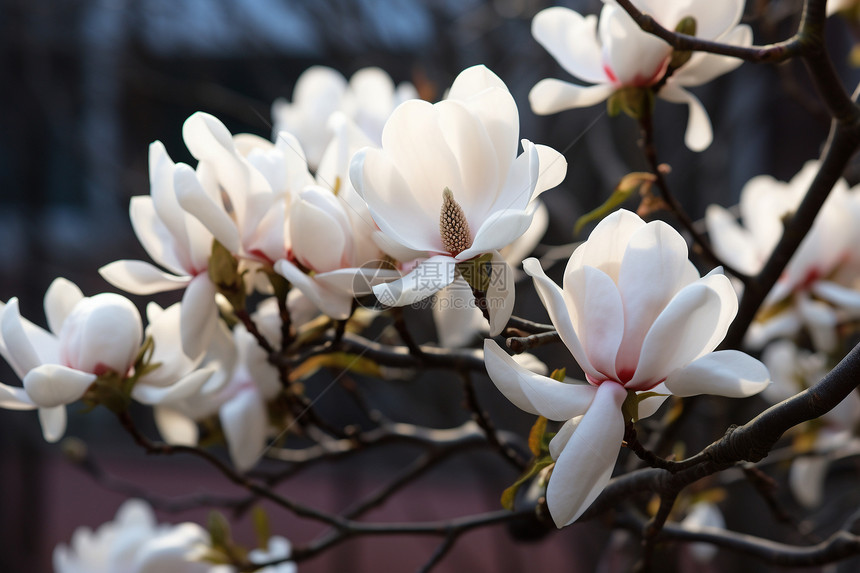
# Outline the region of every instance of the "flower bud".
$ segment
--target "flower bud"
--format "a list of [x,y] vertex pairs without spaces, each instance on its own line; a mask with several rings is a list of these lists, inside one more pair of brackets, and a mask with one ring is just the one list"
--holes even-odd
[[338,198],[328,190],[318,187],[309,187],[301,192],[300,199],[291,209],[289,226],[293,254],[300,264],[314,272],[326,272],[350,266],[352,261],[353,243],[349,218]]
[[102,293],[79,301],[65,320],[59,334],[60,354],[62,362],[69,367],[84,372],[100,375],[108,371],[112,371],[124,376],[133,364],[142,341],[142,322],[137,308],[126,298],[113,293]]

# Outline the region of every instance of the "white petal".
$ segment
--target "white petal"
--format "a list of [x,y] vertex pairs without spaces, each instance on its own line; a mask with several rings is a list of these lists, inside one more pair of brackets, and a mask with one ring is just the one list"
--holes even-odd
[[177,198],[183,209],[197,218],[220,243],[232,253],[238,253],[240,248],[239,233],[236,225],[223,208],[212,200],[202,186],[195,171],[190,167],[184,164],[177,164],[174,176],[174,184]]
[[184,276],[177,276],[164,272],[151,264],[143,261],[127,260],[118,260],[100,268],[98,272],[110,284],[126,292],[138,295],[146,295],[179,289],[184,287],[190,282],[190,277]]
[[32,343],[26,334],[19,311],[19,303],[17,298],[12,298],[8,302],[0,319],[0,331],[9,355],[6,357],[18,376],[23,379],[27,372],[37,367],[42,363]]
[[560,382],[527,370],[518,364],[491,339],[485,339],[484,348],[484,357],[488,375],[500,391],[517,407],[529,413],[543,416],[549,419],[559,421],[566,420],[585,413],[595,396],[598,388],[588,384]]
[[10,386],[0,383],[0,408],[14,410],[31,410],[36,408],[36,407],[23,388]]
[[218,366],[210,366],[193,372],[176,381],[170,386],[162,387],[137,383],[132,392],[132,397],[142,404],[151,405],[174,402],[188,398],[198,393],[203,386],[210,378]]
[[615,5],[606,4],[601,12],[598,27],[598,34],[602,47],[603,56],[602,61],[609,75],[613,75],[613,84],[622,85],[647,86],[658,80],[667,65],[672,49],[670,45],[658,37],[643,31],[624,10]]
[[[191,259],[187,233],[183,233],[182,238],[178,239],[172,235],[170,231],[160,218],[153,198],[149,196],[137,196],[130,198],[129,213],[133,230],[139,241],[152,260],[178,274],[184,274],[190,270],[193,263]],[[172,171],[171,171],[170,193],[173,194]],[[185,212],[180,210],[181,216],[186,217]]]
[[598,387],[593,401],[557,459],[547,490],[547,503],[556,526],[560,528],[578,519],[604,489],[610,478],[619,452],[625,426],[621,406],[628,393],[619,383],[605,382]]
[[589,107],[605,100],[614,93],[615,87],[610,84],[599,84],[591,86],[582,86],[552,78],[547,78],[538,82],[529,92],[528,99],[533,112],[538,115],[548,115],[571,109],[583,107]]
[[155,422],[160,434],[167,443],[177,445],[181,445],[196,446],[198,442],[198,431],[197,424],[190,418],[178,411],[167,406],[158,406],[153,409]]
[[413,270],[400,279],[373,287],[373,291],[379,301],[386,306],[405,306],[417,303],[427,298],[453,282],[456,275],[456,260],[446,255],[437,255],[419,263]]
[[812,339],[814,347],[818,350],[824,352],[831,352],[837,345],[837,335],[836,331],[837,317],[832,307],[825,303],[814,300],[804,295],[799,295],[795,297],[799,313]]
[[318,272],[325,272],[340,268],[344,265],[345,253],[350,240],[345,231],[350,227],[343,225],[328,212],[306,200],[303,200],[294,205],[290,214],[290,233],[293,252],[298,260],[306,267]]
[[51,408],[68,404],[76,401],[81,398],[98,376],[55,364],[44,364],[29,371],[23,380],[25,390],[35,404],[44,408]]
[[546,276],[538,260],[530,257],[523,262],[523,267],[526,273],[534,279],[534,284],[539,296],[562,340],[584,372],[595,380],[599,380],[603,377],[590,362],[574,328],[562,289]]
[[581,421],[583,416],[579,415],[567,421],[561,426],[556,434],[551,440],[548,447],[551,457],[556,461],[567,444]]
[[725,350],[711,353],[670,374],[665,381],[666,387],[675,395],[684,397],[702,394],[708,394],[739,398],[755,395],[765,389],[771,382],[767,367],[759,361],[742,352],[734,350]]
[[627,210],[621,209],[604,218],[592,231],[587,241],[578,247],[570,258],[566,268],[566,273],[573,269],[583,266],[590,266],[598,268],[607,274],[617,283],[619,279],[619,274],[622,261],[632,235],[646,224],[639,216]]
[[787,311],[779,314],[763,323],[759,321],[753,322],[750,327],[744,340],[744,345],[751,349],[760,349],[768,342],[774,339],[795,336],[802,326],[799,314],[793,311]]
[[505,261],[500,254],[496,251],[491,262],[491,275],[489,279],[489,284],[486,294],[487,309],[489,314],[490,336],[496,336],[501,334],[508,322],[512,313],[515,297],[515,283],[512,269]]
[[234,398],[223,405],[219,412],[219,416],[226,440],[231,458],[237,469],[241,472],[251,469],[259,460],[266,444],[266,437],[268,416],[266,406],[258,392],[251,390],[245,390],[237,394]]
[[[695,52],[689,61],[670,77],[669,83],[675,83],[687,87],[692,87],[704,84],[739,67],[744,61],[740,59],[701,52]],[[741,25],[732,30],[727,36],[721,39],[721,43],[742,46],[751,46],[753,37],[752,30],[748,25]]]
[[194,278],[189,284],[182,298],[181,315],[181,335],[183,352],[188,356],[199,356],[207,346],[217,323],[218,317],[218,309],[215,303],[216,288],[206,273],[202,273]]
[[497,251],[507,246],[524,234],[529,227],[534,215],[534,206],[527,211],[513,209],[496,211],[488,217],[477,231],[471,246],[457,255],[457,260],[464,261],[486,253]]
[[50,443],[55,443],[63,436],[66,428],[67,419],[66,406],[59,406],[52,408],[39,408],[38,415],[45,440]]
[[[631,389],[643,390],[664,379],[667,375],[684,366],[715,347],[714,339],[724,337],[729,321],[724,321],[727,295],[711,287],[705,278],[680,290],[654,322],[643,342],[640,360],[633,378],[626,386]],[[720,275],[715,277],[724,279],[731,296],[736,297],[727,278]]]
[[713,249],[718,256],[735,268],[742,272],[752,275],[756,274],[761,270],[762,262],[758,255],[758,247],[752,234],[746,229],[738,224],[733,215],[719,205],[709,205],[706,210],[705,221]]
[[531,254],[544,236],[549,224],[549,212],[544,202],[538,199],[535,202],[537,206],[532,222],[527,231],[507,247],[503,248],[501,252],[506,262],[515,269],[521,266],[523,260]]
[[84,296],[80,289],[73,283],[67,279],[60,277],[53,281],[46,292],[44,299],[44,308],[50,330],[55,333],[59,333],[66,318],[78,302],[82,300]]
[[689,113],[687,127],[685,135],[685,143],[691,151],[702,151],[708,148],[713,140],[713,133],[708,115],[700,101],[692,94],[679,86],[667,85],[659,93],[659,97],[668,101],[675,103],[687,104],[689,108]]
[[804,506],[811,509],[820,506],[822,500],[825,481],[831,460],[825,456],[806,456],[799,457],[792,462],[789,473],[789,486],[796,499]]
[[462,277],[458,274],[454,282],[438,292],[433,299],[433,317],[438,339],[441,346],[448,348],[456,348],[471,345],[480,330],[480,325],[486,321],[477,306],[471,288]]
[[563,290],[571,321],[586,353],[589,363],[602,375],[594,383],[607,379],[616,379],[616,361],[625,326],[625,315],[623,303],[617,287],[610,277],[597,268],[587,266],[565,273]]
[[[324,283],[306,274],[292,263],[282,259],[275,263],[274,268],[277,273],[283,276],[313,302],[319,310],[328,316],[337,320],[344,320],[350,316],[354,297],[351,292],[333,289]],[[358,282],[363,285],[363,280]]]
[[541,11],[533,17],[531,28],[532,35],[558,62],[567,72],[589,83],[608,83],[608,79],[602,65],[602,53],[597,38],[597,19],[594,15],[584,17],[572,10],[561,7],[552,7]]
[[534,194],[533,198],[547,190],[551,189],[561,184],[567,175],[567,162],[564,156],[556,150],[545,145],[535,145],[539,158],[539,168],[540,172]]
[[850,288],[848,288],[833,282],[825,280],[818,280],[811,286],[811,290],[816,296],[841,308],[853,310],[860,310],[860,291]]

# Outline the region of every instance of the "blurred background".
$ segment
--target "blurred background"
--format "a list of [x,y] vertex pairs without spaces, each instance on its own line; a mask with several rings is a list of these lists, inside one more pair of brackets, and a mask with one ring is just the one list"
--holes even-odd
[[[534,116],[527,104],[528,90],[542,77],[570,78],[530,36],[530,18],[549,5],[564,5],[585,13],[598,13],[601,1],[483,0],[1,0],[0,17],[0,301],[18,295],[24,315],[42,321],[41,298],[53,278],[63,275],[80,285],[87,295],[111,289],[97,274],[98,267],[119,258],[147,259],[128,225],[128,198],[148,193],[147,154],[150,142],[161,139],[174,161],[194,162],[180,139],[183,120],[198,109],[214,114],[232,131],[271,136],[271,104],[278,97],[290,98],[298,74],[312,65],[328,65],[348,76],[364,66],[380,66],[397,82],[412,81],[425,99],[437,100],[462,68],[484,63],[506,82],[519,105],[522,137],[563,150],[570,167],[563,187],[543,195],[552,215],[545,245],[570,244],[574,220],[603,201],[626,172],[645,169],[635,123],[627,117],[608,118],[602,105],[546,117]],[[733,204],[747,179],[763,172],[788,180],[806,160],[818,156],[828,125],[800,63],[776,67],[748,64],[697,91],[714,123],[715,142],[705,153],[693,154],[682,144],[687,108],[658,103],[657,138],[660,160],[672,166],[669,183],[695,219],[709,203]],[[50,554],[55,543],[69,540],[77,525],[95,526],[111,518],[124,497],[106,491],[61,458],[59,446],[45,445],[33,414],[1,411],[0,420],[0,571],[51,571]],[[592,571],[601,555],[615,547],[599,524],[584,524],[545,538],[539,546],[517,544],[502,526],[464,536],[440,571],[511,571],[562,564],[570,571]],[[82,437],[110,471],[167,496],[201,492],[239,493],[208,468],[184,459],[145,459],[106,412],[71,407],[68,435]],[[477,454],[439,468],[372,517],[382,519],[437,519],[498,508],[498,494],[516,475],[489,455]],[[387,450],[352,463],[325,464],[285,485],[288,496],[329,509],[342,508],[411,458],[413,451]],[[464,421],[459,382],[430,372],[403,384],[361,381],[394,417],[441,427]],[[300,567],[300,571],[413,570],[429,557],[437,540],[388,538],[350,542]],[[797,0],[749,1],[746,16],[760,44],[787,38],[796,26]],[[853,43],[850,26],[831,20],[831,50],[848,86],[856,85],[860,74],[846,62]],[[503,426],[525,433],[531,419],[507,405],[482,378],[478,393]],[[718,428],[744,421],[763,405],[752,400],[740,413],[716,402],[701,411]],[[319,528],[271,511],[278,532],[307,541]],[[546,318],[529,285],[518,291],[517,314],[540,321]],[[422,341],[434,338],[428,312],[408,317]],[[538,353],[552,368],[573,362],[556,346]],[[721,554],[714,570],[743,570],[743,559]],[[205,511],[161,516],[170,521],[205,520]],[[766,507],[754,496],[747,502],[764,516],[759,533],[768,533]],[[337,397],[320,406],[339,416]],[[744,513],[729,517],[729,526],[748,521]],[[693,437],[704,445],[722,432]],[[17,384],[12,373],[3,369],[3,382]]]

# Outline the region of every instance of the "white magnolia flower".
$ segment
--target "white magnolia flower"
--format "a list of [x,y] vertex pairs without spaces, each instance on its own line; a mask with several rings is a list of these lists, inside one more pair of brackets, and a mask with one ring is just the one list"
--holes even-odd
[[[289,541],[285,538],[278,536],[272,536],[268,541],[266,550],[259,549],[255,549],[249,552],[248,557],[252,563],[258,564],[286,558],[290,556],[292,547]],[[297,565],[293,562],[285,562],[280,564],[259,569],[257,573],[297,573]]]
[[325,151],[333,135],[323,127],[327,125],[332,114],[342,112],[361,129],[374,145],[380,146],[383,125],[395,107],[404,101],[419,97],[412,83],[402,83],[396,86],[386,72],[378,68],[364,68],[354,73],[349,82],[336,70],[321,66],[314,66],[303,72],[296,82],[291,103],[284,99],[277,99],[272,108],[275,140],[283,130],[296,136],[304,149],[310,166],[315,169],[320,165]]
[[487,293],[493,333],[501,331],[510,314],[513,298],[511,271],[498,252],[528,230],[537,207],[534,199],[543,191],[560,183],[566,172],[566,161],[557,151],[523,140],[524,153],[517,156],[519,125],[516,104],[502,81],[483,65],[466,69],[456,78],[447,98],[435,105],[418,99],[405,102],[392,113],[383,131],[381,149],[368,148],[358,152],[352,160],[350,178],[357,191],[366,201],[380,232],[376,235],[380,246],[399,261],[421,260],[408,274],[396,282],[373,287],[378,299],[391,306],[405,306],[424,299],[456,280],[456,264],[486,254],[493,254],[495,280],[491,279]]
[[[835,460],[860,450],[860,440],[853,434],[860,417],[860,397],[853,391],[841,403],[820,417],[821,426],[805,429],[815,432],[809,455],[794,458],[789,473],[789,486],[796,499],[805,506],[810,508],[819,507],[824,495],[825,478],[830,465]],[[779,340],[768,345],[762,353],[762,360],[771,372],[773,383],[761,395],[773,404],[790,398],[820,381],[830,370],[828,357],[820,352],[812,352],[799,348],[790,340]]]
[[[174,393],[173,400],[161,399],[155,409],[156,423],[162,436],[170,443],[196,445],[198,440],[197,421],[217,416],[224,434],[229,453],[236,468],[243,472],[254,466],[264,451],[270,431],[267,403],[280,393],[281,387],[278,371],[268,362],[266,353],[242,325],[236,325],[231,336],[225,332],[214,339],[203,365],[217,366],[225,379],[214,387],[211,381],[194,393]],[[281,345],[280,315],[276,300],[270,297],[259,305],[252,318],[261,332],[276,348]]]
[[[758,319],[751,327],[747,340],[750,346],[760,348],[768,341],[778,337],[795,335],[805,325],[817,349],[827,352],[834,350],[837,341],[836,326],[840,319],[860,316],[860,294],[850,283],[858,277],[854,248],[859,238],[860,194],[856,189],[849,191],[846,181],[839,180],[818,215],[813,225],[765,301]],[[765,175],[752,178],[742,190],[740,201],[741,226],[727,210],[717,205],[710,205],[706,212],[706,223],[715,253],[740,271],[754,276],[761,270],[782,235],[784,217],[793,213],[803,198],[818,168],[818,162],[809,162],[790,182],[784,183]]]
[[383,253],[373,240],[373,236],[378,230],[364,200],[358,195],[349,179],[349,166],[352,155],[360,149],[370,145],[370,141],[346,115],[337,113],[329,121],[335,135],[325,152],[316,175],[317,185],[307,186],[301,191],[291,208],[289,216],[289,230],[291,249],[289,256],[276,262],[274,268],[313,301],[322,312],[335,319],[349,318],[354,297],[370,294],[372,286],[381,282],[398,278],[399,272],[379,268]]
[[[439,343],[442,347],[455,348],[469,345],[480,335],[489,332],[487,322],[477,305],[471,288],[461,276],[457,276],[452,284],[439,291],[433,298],[433,317]],[[538,199],[535,215],[531,225],[526,232],[508,246],[500,250],[501,255],[507,265],[514,269],[520,268],[524,258],[530,255],[545,234],[549,221],[548,211],[544,203]],[[522,272],[516,269],[513,276],[517,282]]]
[[149,157],[150,195],[132,197],[130,205],[130,216],[133,228],[141,244],[152,259],[171,272],[166,272],[145,261],[122,260],[111,263],[99,269],[99,273],[111,284],[127,292],[139,295],[145,295],[184,288],[181,325],[182,345],[188,355],[197,357],[206,346],[208,333],[213,329],[218,317],[217,308],[214,303],[216,289],[208,274],[209,257],[212,251],[213,235],[197,220],[182,209],[177,199],[175,179],[182,176],[182,165],[174,164],[161,142],[156,141],[150,146]]
[[[533,373],[517,365],[493,340],[485,340],[485,361],[489,375],[500,391],[520,409],[558,421],[567,421],[549,445],[556,463],[546,491],[549,509],[558,528],[575,521],[603,490],[611,475],[625,429],[621,406],[630,391],[690,396],[705,393],[734,397],[754,395],[769,383],[767,369],[758,361],[739,351],[712,352],[721,341],[737,311],[737,297],[727,277],[714,271],[702,278],[688,260],[687,245],[679,233],[661,221],[646,223],[633,213],[621,210],[605,218],[571,256],[565,272],[563,290],[546,276],[535,258],[524,261],[525,272],[531,277],[559,335],[584,372],[588,383],[559,382]],[[650,398],[640,404],[639,417],[651,414],[660,401]]]
[[74,532],[70,545],[59,544],[53,551],[54,573],[234,573],[236,568],[193,560],[210,542],[210,535],[199,525],[188,522],[175,525],[157,523],[153,510],[145,501],[133,499],[124,503],[118,510],[114,521],[103,524],[95,532],[83,526]]
[[[626,12],[611,0],[606,0],[599,19],[593,15],[585,16],[564,7],[552,7],[538,13],[532,21],[532,35],[558,62],[570,74],[593,85],[583,86],[555,79],[544,79],[532,88],[529,98],[534,113],[543,115],[556,113],[567,109],[590,106],[605,100],[618,90],[629,87],[647,88],[662,83],[657,95],[664,100],[689,105],[689,117],[685,141],[690,150],[700,151],[708,147],[712,140],[712,130],[707,113],[699,100],[686,89],[703,84],[738,67],[743,62],[738,59],[701,52],[693,53],[689,60],[666,77],[673,54],[673,48],[657,36],[644,32]],[[738,25],[743,12],[744,0],[685,0],[669,2],[662,0],[633,0],[637,8],[650,15],[666,28],[673,29],[687,16],[696,19],[696,37],[745,47],[753,42],[751,30],[747,25]]]
[[57,441],[64,434],[66,423],[65,405],[79,400],[100,375],[115,373],[123,377],[129,374],[142,343],[142,324],[137,308],[127,299],[114,293],[104,293],[86,298],[77,286],[65,279],[59,278],[53,281],[44,298],[44,306],[50,332],[21,317],[17,297],[0,308],[0,353],[23,382],[23,389],[0,384],[0,407],[15,409],[39,408],[39,416],[45,439],[51,442]]

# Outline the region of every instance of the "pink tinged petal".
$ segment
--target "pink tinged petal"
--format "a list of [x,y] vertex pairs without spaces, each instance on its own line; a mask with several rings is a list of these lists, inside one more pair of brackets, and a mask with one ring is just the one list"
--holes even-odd
[[358,152],[354,155],[350,165],[350,179],[355,189],[367,203],[374,221],[380,229],[391,241],[405,248],[423,252],[441,252],[443,249],[438,227],[442,193],[444,188],[439,190],[439,207],[432,213],[428,213],[416,199],[409,185],[390,158],[380,150],[367,148]]
[[30,370],[23,379],[24,387],[28,395],[37,406],[44,408],[51,408],[68,404],[76,401],[81,398],[98,376],[56,364],[45,364]]
[[459,274],[454,282],[438,292],[433,299],[433,317],[438,339],[441,346],[447,348],[456,348],[470,345],[480,331],[482,324],[486,322],[481,312],[477,306],[471,288]]
[[547,488],[547,503],[556,526],[560,528],[573,522],[580,517],[604,489],[610,478],[620,449],[625,427],[621,406],[628,393],[622,385],[612,382],[606,382],[598,386],[593,400],[557,460]]
[[794,298],[801,318],[812,339],[813,345],[817,350],[824,352],[832,352],[838,343],[836,329],[838,320],[833,308],[827,304],[810,298],[802,293]]
[[617,360],[617,371],[622,378],[632,375],[638,363],[643,342],[652,324],[676,293],[687,284],[688,252],[686,243],[679,233],[662,221],[653,221],[640,228],[631,236],[620,267],[617,290],[623,301],[624,314],[621,322],[624,334]]
[[267,424],[268,417],[265,403],[259,393],[253,390],[245,390],[238,393],[234,398],[223,405],[218,413],[227,443],[230,456],[237,469],[241,472],[251,469],[259,460],[264,450],[266,444]]
[[814,283],[811,288],[812,293],[818,297],[840,308],[854,310],[860,310],[860,291],[849,288],[827,280],[819,280]]
[[665,384],[672,394],[683,397],[708,394],[739,398],[755,395],[764,390],[771,382],[770,375],[766,366],[759,361],[742,352],[734,350],[727,350],[710,353],[686,366],[675,371],[666,378]]
[[541,11],[533,18],[531,28],[532,35],[568,73],[590,83],[605,83],[609,81],[603,67],[601,48],[597,38],[597,17],[592,15],[584,17],[572,10],[561,7],[553,7]]
[[598,25],[598,36],[603,49],[603,62],[611,71],[616,85],[626,85],[647,86],[658,80],[673,49],[660,38],[643,31],[639,27],[625,11],[618,6],[606,4],[602,9]]
[[523,262],[524,271],[534,279],[534,284],[539,296],[563,342],[587,376],[591,376],[595,380],[601,380],[602,376],[591,363],[588,359],[584,348],[574,328],[562,289],[546,276],[537,259],[529,258]]
[[525,369],[516,362],[492,339],[484,339],[484,358],[488,374],[501,393],[517,407],[529,413],[543,416],[551,420],[562,421],[584,414],[589,408],[599,389],[586,383],[574,383],[560,382]]
[[216,327],[218,319],[218,309],[215,303],[216,288],[206,273],[197,276],[190,282],[182,298],[180,327],[183,352],[188,356],[198,356],[204,352]]
[[411,305],[427,298],[452,283],[456,276],[456,260],[449,256],[443,255],[437,255],[419,263],[413,270],[400,279],[373,287],[373,292],[382,304],[395,307]]
[[667,101],[688,105],[689,111],[688,121],[685,136],[685,143],[691,151],[702,151],[708,148],[713,140],[713,133],[710,120],[704,107],[694,95],[679,86],[667,84],[659,93],[659,97]]
[[621,297],[615,284],[609,276],[594,267],[585,267],[565,273],[563,290],[571,321],[586,353],[589,363],[602,375],[593,382],[608,379],[617,379],[615,366],[625,327],[625,312]]
[[232,253],[238,253],[240,248],[239,235],[236,225],[224,209],[210,198],[200,183],[194,169],[184,164],[177,164],[174,176],[174,183],[178,200],[183,209],[197,218],[216,239]]
[[10,386],[0,383],[0,408],[14,410],[31,410],[36,408],[36,406],[23,388]]
[[126,292],[138,295],[147,295],[184,288],[190,281],[190,276],[177,276],[167,273],[145,261],[120,260],[108,264],[100,268],[98,272],[108,283]]
[[67,279],[60,277],[53,281],[46,292],[44,299],[44,308],[50,330],[55,333],[59,333],[66,318],[70,314],[72,310],[84,297],[80,289],[73,283]]
[[534,216],[536,206],[532,206],[526,211],[513,209],[497,211],[488,216],[476,233],[472,245],[467,249],[455,256],[458,261],[465,261],[483,254],[499,250],[511,244],[528,230]]
[[158,406],[154,408],[154,417],[156,425],[160,434],[167,443],[177,445],[182,445],[195,446],[198,442],[199,433],[197,425],[192,419],[178,411],[167,406]]
[[[668,82],[677,84],[686,87],[692,87],[704,84],[739,67],[744,61],[740,59],[701,52],[695,52],[689,61],[672,75]],[[752,29],[746,25],[741,25],[732,30],[725,38],[721,39],[721,43],[742,46],[750,46],[752,42]]]
[[740,271],[752,275],[758,273],[761,269],[763,261],[759,256],[758,246],[753,235],[746,229],[737,223],[734,216],[721,206],[715,205],[709,205],[706,211],[705,222],[714,251],[724,260]]
[[[706,283],[700,281],[684,288],[676,295],[657,318],[648,332],[643,343],[639,362],[633,377],[626,385],[628,389],[643,390],[661,381],[674,371],[688,364],[706,352],[712,350],[715,345],[712,341],[724,310],[723,296]],[[731,286],[727,278],[723,277],[730,291]],[[722,336],[726,335],[723,329]]]
[[130,217],[134,232],[144,249],[153,261],[178,274],[184,274],[190,272],[192,262],[188,248],[188,239],[184,237],[180,240],[173,236],[157,214],[153,198],[147,196],[136,196],[131,198],[129,209]]
[[310,299],[319,310],[328,316],[337,320],[344,320],[350,316],[354,297],[351,293],[340,290],[333,289],[327,285],[306,274],[292,263],[282,259],[275,263],[274,268],[277,273],[283,276],[294,286]]
[[491,272],[489,283],[486,293],[486,300],[489,317],[490,336],[498,336],[505,328],[511,315],[515,299],[515,282],[512,269],[496,250],[493,254],[490,268]]
[[132,392],[132,397],[142,404],[151,405],[174,402],[192,397],[197,394],[217,369],[217,365],[196,370],[177,380],[168,386],[156,386],[139,381],[135,386]]
[[8,352],[7,360],[19,378],[23,379],[29,371],[40,366],[42,362],[31,341],[26,334],[19,309],[19,303],[17,298],[12,298],[8,302],[0,319],[0,332]]
[[51,408],[39,408],[38,415],[44,438],[48,443],[55,443],[63,436],[66,428],[67,420],[67,415],[65,406],[59,406]]
[[593,106],[609,98],[616,89],[612,84],[604,83],[591,86],[582,86],[552,78],[547,78],[538,82],[530,91],[528,97],[532,111],[538,115],[548,115],[571,109]]
[[567,162],[564,156],[553,148],[543,145],[535,145],[539,159],[539,169],[540,171],[534,194],[532,198],[533,199],[545,191],[553,188],[561,184],[565,178],[567,173]]
[[638,215],[623,209],[613,213],[602,220],[591,233],[587,241],[578,247],[570,258],[565,272],[584,266],[591,266],[599,269],[609,275],[617,284],[622,261],[632,235],[646,224]]

